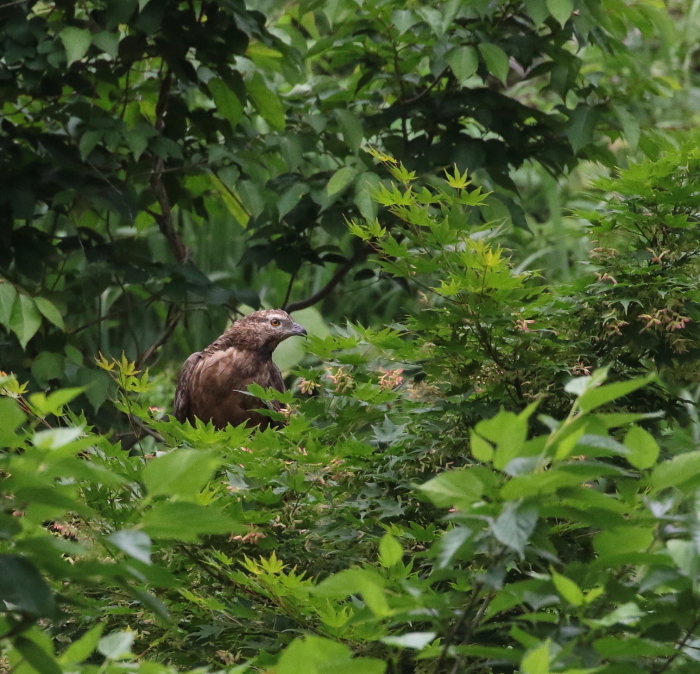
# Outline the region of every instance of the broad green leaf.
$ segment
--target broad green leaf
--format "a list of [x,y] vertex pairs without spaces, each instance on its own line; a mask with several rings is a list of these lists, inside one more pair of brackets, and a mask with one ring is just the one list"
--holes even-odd
[[482,483],[470,469],[457,469],[444,472],[419,487],[423,491],[424,491],[435,505],[446,507],[452,506],[467,507],[481,498],[484,488]]
[[212,477],[214,472],[223,461],[213,450],[178,449],[150,461],[143,470],[143,479],[151,497],[160,495],[173,496],[186,499],[194,499],[204,486]]
[[10,328],[11,322],[11,318],[14,304],[18,294],[13,285],[7,282],[0,280],[0,324],[7,328]]
[[107,536],[107,540],[124,552],[133,557],[147,564],[151,564],[151,541],[148,535],[142,531],[130,529],[124,529],[115,532]]
[[362,657],[353,657],[352,651],[344,644],[324,638],[310,635],[295,639],[282,653],[275,668],[276,674],[384,674],[387,664],[377,659]]
[[217,175],[210,173],[209,178],[213,186],[229,212],[243,228],[247,227],[250,217],[237,193],[226,185]]
[[682,573],[690,578],[695,579],[700,569],[700,558],[698,552],[698,547],[696,542],[677,539],[672,539],[667,542],[666,546],[669,555]]
[[383,589],[384,581],[376,572],[368,569],[349,569],[332,575],[320,583],[313,591],[316,594],[329,597],[342,598],[359,593],[372,612],[378,617],[385,617],[391,614]]
[[362,123],[358,117],[348,110],[340,108],[335,110],[335,114],[339,124],[344,141],[354,154],[358,154],[364,135]]
[[558,573],[553,569],[551,569],[552,580],[559,594],[571,604],[576,607],[581,606],[584,602],[584,597],[583,593],[577,584],[572,580],[565,576]]
[[697,450],[681,454],[667,461],[662,462],[656,465],[651,476],[651,483],[655,491],[659,491],[674,486],[678,486],[700,475],[700,450]]
[[17,402],[14,398],[4,397],[0,397],[0,446],[9,447],[17,446],[21,439],[15,434],[15,430],[23,423],[26,418],[26,414],[21,410]]
[[242,530],[242,525],[238,522],[211,505],[207,507],[188,502],[158,503],[141,517],[141,523],[143,530],[153,539],[170,539],[188,542],[198,542],[199,536],[206,535],[233,533]]
[[86,161],[92,151],[100,141],[104,135],[104,131],[100,129],[97,130],[93,129],[89,129],[83,133],[79,145],[80,154],[82,161]]
[[506,502],[499,517],[492,523],[491,528],[494,535],[500,542],[516,551],[522,556],[526,545],[537,523],[538,517],[538,509],[534,506],[520,503]]
[[43,649],[37,642],[23,635],[13,639],[13,647],[20,653],[22,657],[31,667],[36,672],[43,674],[63,674],[61,669],[52,654]]
[[570,120],[564,131],[574,151],[577,152],[592,142],[594,129],[595,129],[598,114],[596,110],[586,105],[580,105],[570,113]]
[[287,215],[299,202],[304,195],[309,192],[309,186],[303,183],[295,183],[282,193],[282,194],[277,201],[277,207],[280,219]]
[[67,64],[70,67],[74,62],[83,58],[91,45],[92,39],[91,32],[87,29],[82,29],[70,26],[63,29],[59,35],[60,38],[63,43],[66,52]]
[[472,455],[478,460],[482,462],[487,463],[491,461],[493,457],[494,450],[492,446],[478,434],[472,431],[470,434],[470,444]]
[[478,48],[486,64],[488,71],[494,76],[506,85],[509,68],[509,58],[502,48],[492,43],[485,42],[479,44]]
[[257,73],[250,80],[246,82],[246,88],[261,116],[277,131],[282,132],[285,128],[285,114],[284,109],[278,95],[269,88],[261,74]]
[[327,194],[330,196],[345,189],[353,180],[355,178],[357,171],[352,167],[346,166],[336,171],[330,179],[327,186]]
[[463,84],[476,73],[479,62],[478,54],[475,48],[471,46],[462,46],[452,50],[446,55],[445,59],[459,82]]
[[23,557],[12,554],[1,554],[0,559],[0,600],[15,606],[16,610],[36,617],[57,618],[60,613],[52,592],[44,579],[31,562]]
[[403,556],[403,549],[399,542],[387,532],[380,540],[379,547],[379,561],[382,566],[389,568],[400,562]]
[[647,613],[641,610],[637,604],[633,602],[626,602],[600,619],[595,621],[595,625],[602,627],[609,627],[616,624],[629,625],[637,624]]
[[34,300],[41,314],[62,331],[65,331],[65,328],[63,318],[61,314],[55,305],[47,299],[43,297],[35,297]]
[[611,528],[598,534],[593,540],[593,546],[599,554],[601,556],[631,552],[636,552],[648,550],[654,539],[654,529],[638,526],[630,525],[628,526]]
[[655,378],[654,373],[647,376],[613,383],[586,390],[578,399],[578,404],[583,411],[590,411],[602,405],[623,397],[636,390],[645,386]]
[[392,15],[392,25],[398,30],[399,36],[405,33],[419,21],[419,18],[410,10],[395,10]]
[[550,660],[549,641],[546,641],[528,652],[524,657],[521,664],[521,670],[523,674],[549,674],[549,664]]
[[207,85],[212,94],[213,99],[218,111],[224,118],[228,120],[234,130],[239,122],[243,121],[244,115],[243,106],[238,97],[231,89],[229,89],[222,79],[217,78],[213,78],[208,81]]
[[108,659],[113,660],[131,659],[131,649],[135,636],[133,632],[120,631],[122,632],[114,632],[98,640],[98,651]]
[[25,349],[28,342],[36,333],[41,325],[41,315],[33,299],[27,295],[19,294],[14,303],[10,321],[10,327],[17,337],[23,349]]
[[547,7],[551,13],[551,14],[561,25],[563,27],[569,19],[574,9],[574,5],[573,0],[546,0]]
[[524,0],[525,8],[536,26],[541,26],[550,14],[548,9],[546,0]]
[[65,359],[63,355],[47,351],[43,351],[32,361],[31,370],[33,375],[39,384],[44,387],[48,386],[49,381],[53,379],[59,379],[63,376],[65,368]]
[[528,425],[526,418],[516,415],[511,412],[501,411],[496,416],[478,423],[475,428],[475,432],[497,445],[493,460],[494,467],[499,470],[503,470],[511,460],[523,456]]
[[638,426],[633,426],[626,435],[624,443],[630,451],[627,460],[635,467],[641,470],[650,468],[656,464],[660,451],[659,445],[650,433]]
[[593,647],[601,656],[606,658],[625,657],[631,657],[635,658],[661,656],[670,656],[674,654],[676,647],[672,644],[661,643],[646,639],[626,635],[623,637],[605,637],[598,639],[593,642]]
[[58,415],[63,411],[63,407],[72,400],[85,391],[85,387],[74,387],[56,390],[48,395],[41,393],[37,393],[29,396],[29,401],[37,414],[43,417],[47,416],[51,414]]
[[80,664],[90,656],[95,650],[99,640],[105,627],[105,623],[99,623],[90,629],[77,640],[70,644],[60,657],[59,661],[62,665],[75,664]]

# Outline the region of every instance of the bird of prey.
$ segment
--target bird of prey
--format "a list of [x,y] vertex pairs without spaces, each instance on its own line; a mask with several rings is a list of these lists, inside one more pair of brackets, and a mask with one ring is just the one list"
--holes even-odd
[[[196,417],[205,422],[211,421],[216,428],[223,429],[227,424],[238,425],[245,422],[248,427],[258,426],[263,429],[270,425],[281,425],[253,410],[265,408],[265,403],[247,392],[248,385],[255,383],[265,388],[273,388],[283,393],[285,388],[281,373],[272,360],[272,352],[283,340],[296,335],[307,335],[306,330],[298,324],[283,310],[264,310],[249,314],[233,323],[220,337],[202,351],[193,354],[185,361],[178,378],[174,401],[174,416],[183,423],[186,419],[194,426]],[[280,410],[282,406],[278,404],[275,409]]]

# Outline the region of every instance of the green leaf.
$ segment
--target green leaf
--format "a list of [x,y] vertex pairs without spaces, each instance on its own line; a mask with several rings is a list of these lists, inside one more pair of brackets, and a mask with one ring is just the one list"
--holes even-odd
[[18,294],[13,285],[4,281],[0,280],[0,324],[9,329],[11,324],[11,319],[13,307]]
[[509,59],[506,53],[499,46],[487,42],[478,44],[478,48],[486,64],[488,71],[506,85],[509,69]]
[[642,551],[648,550],[654,539],[654,529],[638,526],[631,525],[627,526],[614,527],[604,531],[597,535],[593,540],[593,546],[600,556]]
[[379,546],[379,561],[381,565],[387,568],[391,567],[400,562],[403,556],[403,549],[399,542],[387,532],[380,541]]
[[15,431],[26,419],[26,415],[20,408],[18,403],[14,398],[0,397],[0,446],[9,447],[17,446],[20,440],[19,436],[16,436]]
[[538,511],[536,507],[526,504],[510,502],[504,504],[502,512],[492,524],[491,529],[494,535],[500,542],[516,551],[523,557],[524,548],[536,526],[538,518]]
[[24,558],[17,555],[3,554],[0,558],[0,601],[4,601],[17,608],[15,610],[37,617],[42,617],[56,619],[60,613],[52,592],[43,578],[31,562]]
[[132,657],[131,649],[135,635],[133,632],[124,632],[114,632],[100,639],[98,643],[98,651],[108,659],[115,660],[128,659]]
[[575,153],[592,142],[594,129],[595,129],[598,114],[596,110],[586,105],[579,105],[576,109],[571,112],[569,122],[564,130],[566,135]]
[[80,154],[82,161],[86,161],[90,154],[97,144],[102,138],[104,134],[103,130],[88,129],[82,136],[79,145]]
[[235,191],[231,189],[215,174],[211,173],[209,176],[210,181],[229,212],[243,228],[247,227],[250,217],[242,202]]
[[210,450],[178,449],[150,461],[143,470],[143,480],[151,497],[160,495],[173,496],[186,499],[194,499],[204,486],[212,477],[214,472],[223,461],[215,452]]
[[656,464],[660,451],[659,445],[650,433],[640,427],[634,426],[628,432],[624,441],[625,446],[630,450],[627,460],[635,467],[641,470],[650,468]]
[[655,378],[654,373],[647,376],[600,386],[586,390],[578,399],[578,403],[581,409],[586,412],[594,409],[604,404],[625,396],[634,391],[645,386]]
[[435,505],[444,507],[455,506],[467,507],[482,497],[484,486],[471,469],[457,469],[444,472],[419,487],[423,491],[424,491]]
[[336,171],[329,181],[327,187],[327,194],[331,196],[336,193],[340,192],[348,186],[356,176],[356,170],[352,167],[346,166]]
[[528,652],[524,657],[521,663],[521,670],[523,674],[549,674],[549,666],[550,658],[549,641],[545,641],[538,646]]
[[43,316],[62,331],[65,331],[65,328],[63,318],[56,306],[47,299],[43,297],[35,297],[34,300],[39,310]]
[[324,638],[315,636],[305,636],[296,639],[283,651],[275,668],[276,674],[384,674],[387,664],[375,658],[353,657],[352,651],[344,644]]
[[627,657],[639,658],[643,657],[666,656],[671,656],[676,652],[673,644],[666,644],[626,635],[623,637],[605,637],[595,640],[592,645],[595,650],[604,658]]
[[144,531],[124,529],[108,535],[107,540],[124,552],[138,560],[151,565],[151,541],[149,537]]
[[621,106],[612,106],[622,126],[625,139],[632,149],[636,149],[640,138],[640,127],[637,118],[625,108]]
[[13,646],[21,655],[28,664],[37,672],[41,674],[63,674],[61,669],[51,654],[47,653],[39,644],[25,636],[20,636],[13,640]]
[[336,109],[335,114],[338,121],[343,139],[350,150],[356,155],[358,154],[364,135],[362,123],[358,117],[348,110],[342,109]]
[[41,315],[33,299],[27,295],[19,294],[16,299],[13,307],[10,322],[10,327],[17,337],[23,349],[25,349],[28,342],[36,333],[41,325]]
[[584,602],[584,597],[583,593],[577,584],[572,580],[558,573],[553,569],[551,569],[552,580],[559,594],[571,604],[576,607],[581,606]]
[[201,535],[223,534],[238,532],[243,528],[241,524],[211,505],[207,507],[188,502],[166,502],[157,504],[142,516],[141,523],[143,529],[151,538],[176,540],[188,542],[197,542]]
[[227,86],[223,80],[218,78],[211,78],[207,84],[217,109],[221,116],[228,120],[234,131],[238,123],[244,119],[244,109],[237,95],[230,89]]
[[563,28],[570,18],[574,8],[573,0],[546,0],[547,7],[551,13],[551,14],[560,24]]
[[473,431],[470,434],[470,444],[472,455],[478,460],[482,462],[487,463],[492,460],[494,451],[492,446],[478,434]]
[[542,25],[549,16],[550,14],[548,9],[546,0],[524,0],[525,8],[536,26]]
[[655,491],[659,491],[674,486],[678,486],[700,475],[700,450],[696,450],[676,456],[670,460],[660,463],[655,467],[651,476],[651,483]]
[[280,100],[276,93],[269,89],[261,74],[256,73],[251,80],[247,81],[246,86],[249,93],[254,104],[263,118],[277,131],[282,132],[285,128],[285,114],[284,109]]
[[452,50],[446,55],[445,60],[452,70],[458,81],[463,84],[476,73],[479,62],[478,54],[475,48],[471,46],[462,46]]
[[332,575],[323,581],[312,590],[314,594],[341,599],[354,594],[360,594],[367,605],[377,617],[384,617],[391,614],[383,589],[384,581],[375,571],[367,569],[349,569]]
[[46,387],[51,379],[59,379],[63,376],[65,368],[65,358],[60,354],[45,351],[40,353],[32,362],[31,369],[33,375],[40,386]]
[[63,29],[59,36],[65,48],[68,68],[73,63],[83,58],[87,52],[92,41],[92,37],[89,30],[70,26]]
[[100,623],[91,628],[76,641],[70,644],[60,657],[59,661],[62,665],[79,664],[88,658],[95,650],[106,624]]
[[295,183],[286,190],[282,194],[277,201],[277,206],[280,219],[289,213],[299,202],[302,196],[309,192],[309,186],[303,183]]

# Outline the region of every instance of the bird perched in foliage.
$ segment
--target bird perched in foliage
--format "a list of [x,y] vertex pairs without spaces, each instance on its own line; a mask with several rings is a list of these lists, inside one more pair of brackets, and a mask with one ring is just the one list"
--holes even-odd
[[[223,429],[227,424],[238,425],[245,422],[249,427],[258,426],[263,429],[270,425],[280,425],[267,417],[253,410],[265,407],[265,403],[247,392],[247,387],[252,383],[284,392],[285,386],[279,369],[272,360],[272,352],[283,340],[296,335],[307,335],[306,330],[298,324],[283,310],[264,310],[252,313],[236,321],[216,340],[202,351],[192,354],[183,365],[178,378],[174,402],[175,417],[182,422],[187,420],[194,425],[196,417],[205,422],[212,421],[216,428]],[[277,403],[276,410],[280,410],[282,406]]]

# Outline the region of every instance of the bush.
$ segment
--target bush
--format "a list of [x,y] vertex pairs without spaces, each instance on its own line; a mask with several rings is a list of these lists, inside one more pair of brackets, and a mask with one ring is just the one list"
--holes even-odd
[[[547,286],[536,273],[517,271],[498,244],[498,227],[470,219],[484,197],[457,171],[421,187],[403,167],[381,155],[400,186],[385,185],[376,196],[394,222],[390,235],[380,221],[350,225],[353,232],[376,249],[381,267],[422,289],[424,311],[378,331],[350,325],[325,339],[310,338],[308,349],[323,365],[299,371],[295,393],[283,394],[290,423],[280,431],[183,425],[149,407],[148,376],[125,359],[97,363],[115,380],[116,403],[140,439],[130,450],[93,431],[69,406],[82,389],[28,394],[12,375],[3,376],[0,402],[1,540],[0,596],[6,603],[0,628],[11,666],[17,674],[138,670],[147,674],[201,667],[277,672],[458,672],[546,674],[550,672],[629,674],[695,671],[700,605],[695,588],[699,564],[696,530],[700,461],[691,421],[684,429],[658,413],[663,407],[683,413],[677,402],[688,375],[677,335],[691,354],[694,345],[693,198],[691,187],[668,207],[664,191],[678,187],[677,170],[691,174],[695,153],[632,168],[614,184],[622,198],[593,219],[606,248],[589,276],[568,286]],[[643,325],[666,306],[686,318],[672,331]],[[646,257],[641,246],[654,228],[667,237]],[[610,310],[617,312],[619,333],[604,327]],[[252,387],[262,403],[280,394]],[[666,364],[653,355],[671,353]]]

